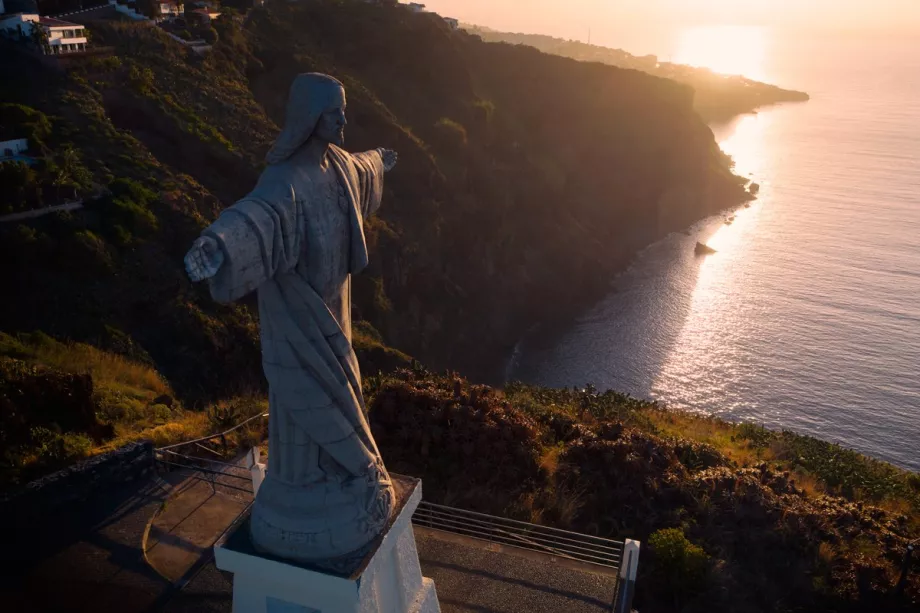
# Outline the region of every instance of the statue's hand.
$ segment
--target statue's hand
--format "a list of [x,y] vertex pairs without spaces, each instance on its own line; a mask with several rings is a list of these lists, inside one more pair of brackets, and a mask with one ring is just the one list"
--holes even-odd
[[397,152],[389,149],[379,149],[383,160],[384,171],[389,172],[396,164],[398,160],[398,156]]
[[222,250],[216,241],[212,238],[203,236],[197,239],[185,257],[184,261],[186,270],[191,281],[198,282],[212,277],[216,275],[225,258]]

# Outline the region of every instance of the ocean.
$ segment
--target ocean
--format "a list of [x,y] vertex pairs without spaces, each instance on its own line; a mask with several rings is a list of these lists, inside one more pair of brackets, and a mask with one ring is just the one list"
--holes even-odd
[[[718,143],[736,162],[736,172],[760,184],[759,198],[725,223],[730,213],[701,222],[685,233],[676,233],[642,251],[628,270],[612,281],[610,294],[571,323],[540,327],[522,340],[509,367],[509,378],[555,387],[592,385],[661,401],[666,405],[816,436],[920,472],[920,40],[875,40],[775,41],[751,54],[759,62],[751,71],[777,84],[810,92],[811,102],[773,107],[711,127]],[[696,241],[710,244],[718,253],[702,257],[693,254]]]

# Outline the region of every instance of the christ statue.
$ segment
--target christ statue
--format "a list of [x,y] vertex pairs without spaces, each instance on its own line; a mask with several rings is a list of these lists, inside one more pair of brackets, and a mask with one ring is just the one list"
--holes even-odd
[[263,369],[269,385],[269,454],[267,474],[255,500],[251,516],[251,539],[259,552],[297,561],[327,560],[360,551],[384,530],[394,503],[394,491],[366,418],[359,368],[352,346],[350,277],[369,263],[363,224],[381,206],[383,175],[395,165],[398,155],[387,148],[353,154],[343,151],[346,101],[343,85],[333,77],[313,73],[297,75],[291,88],[284,128],[267,157],[267,166],[251,193],[227,209],[200,235],[184,259],[191,281],[208,280],[212,298],[226,304],[257,290],[260,319]]

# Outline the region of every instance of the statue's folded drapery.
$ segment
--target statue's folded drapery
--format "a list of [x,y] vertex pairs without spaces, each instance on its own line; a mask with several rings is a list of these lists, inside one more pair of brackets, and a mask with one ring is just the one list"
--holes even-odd
[[[258,289],[264,370],[270,386],[269,470],[253,512],[253,532],[280,530],[275,536],[314,543],[318,556],[325,551],[350,551],[351,542],[323,543],[324,538],[352,539],[358,548],[374,536],[386,521],[392,504],[392,490],[366,419],[358,363],[351,344],[349,280],[343,282],[344,315],[334,315],[309,279],[306,243],[310,241],[309,205],[297,188],[304,182],[295,160],[269,165],[253,192],[225,211],[203,234],[217,240],[226,259],[209,285],[214,299],[227,303]],[[363,228],[365,219],[376,211],[381,203],[384,167],[378,150],[354,155],[331,146],[328,157],[348,201],[349,232],[348,273],[357,273],[367,265],[368,257]],[[287,525],[296,526],[296,535],[283,533]]]

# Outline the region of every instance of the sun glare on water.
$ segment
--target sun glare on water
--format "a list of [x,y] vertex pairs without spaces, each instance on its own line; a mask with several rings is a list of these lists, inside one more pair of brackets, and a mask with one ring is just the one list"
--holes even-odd
[[759,81],[767,81],[765,66],[767,51],[767,34],[765,28],[752,26],[707,26],[690,28],[682,31],[678,42],[677,53],[672,61],[676,63],[708,68],[715,72],[727,75],[741,75]]
[[[653,384],[653,392],[660,397],[672,399],[672,403],[690,408],[711,405],[716,402],[725,407],[723,386],[732,385],[736,375],[745,371],[742,354],[726,343],[727,332],[740,326],[740,320],[751,315],[736,308],[739,283],[750,272],[746,264],[746,251],[758,229],[763,205],[771,196],[770,182],[762,177],[769,164],[768,152],[764,148],[765,134],[771,122],[769,115],[745,115],[732,123],[730,134],[719,139],[720,147],[735,160],[735,173],[758,181],[761,186],[760,198],[748,206],[724,214],[725,220],[710,222],[711,234],[705,233],[697,239],[717,250],[715,255],[693,258],[696,276],[680,330]],[[687,388],[697,390],[694,394],[686,395]],[[707,356],[707,360],[701,363],[700,356]]]

